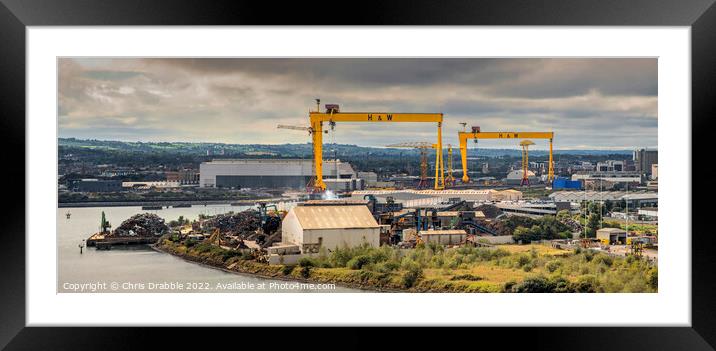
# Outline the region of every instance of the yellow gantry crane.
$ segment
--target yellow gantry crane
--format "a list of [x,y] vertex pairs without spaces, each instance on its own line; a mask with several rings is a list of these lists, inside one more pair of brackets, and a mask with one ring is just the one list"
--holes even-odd
[[463,176],[462,179],[463,183],[469,182],[469,179],[467,167],[467,141],[471,139],[476,141],[480,139],[549,139],[549,154],[548,181],[550,182],[554,179],[553,160],[553,144],[554,132],[481,132],[479,127],[473,126],[471,131],[458,132],[458,136],[460,147]]
[[523,174],[520,185],[524,187],[525,183],[528,187],[530,185],[528,171],[529,171],[528,148],[532,145],[536,144],[530,140],[524,140],[519,143],[522,148],[522,168]]
[[[423,189],[427,187],[427,170],[428,166],[427,161],[427,149],[436,149],[436,153],[441,153],[437,151],[437,144],[433,144],[428,142],[406,142],[404,143],[392,144],[386,146],[393,148],[412,148],[419,149],[421,158],[420,169],[420,178],[419,182],[417,186],[418,189]],[[440,156],[436,154],[436,165],[440,157]]]
[[450,187],[454,186],[455,182],[455,179],[453,175],[453,156],[451,143],[447,145],[448,153],[448,159],[447,163],[448,169],[448,173],[445,179],[445,185],[446,187]]
[[[323,123],[327,122],[332,130],[337,122],[356,122],[379,123],[402,122],[436,123],[437,127],[437,141],[436,146],[437,150],[442,150],[442,139],[441,130],[443,119],[443,113],[402,113],[380,112],[340,112],[339,106],[334,104],[325,104],[326,112],[320,112],[320,99],[316,99],[317,110],[309,112],[310,126],[309,132],[312,136],[314,160],[314,171],[315,177],[313,186],[318,190],[322,191],[326,189],[326,185],[323,181],[322,166]],[[434,189],[439,190],[444,189],[444,182],[443,161],[442,152],[438,152],[435,175]]]

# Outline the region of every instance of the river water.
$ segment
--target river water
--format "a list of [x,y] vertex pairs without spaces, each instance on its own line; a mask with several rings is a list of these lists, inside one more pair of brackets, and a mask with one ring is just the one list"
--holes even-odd
[[[362,292],[359,290],[323,284],[311,287],[306,284],[225,272],[221,270],[189,262],[171,255],[155,251],[147,246],[116,246],[109,250],[100,250],[85,247],[81,254],[79,245],[92,234],[99,231],[102,210],[113,228],[134,214],[149,212],[157,214],[168,222],[182,216],[191,220],[197,219],[200,214],[213,215],[233,211],[237,212],[250,208],[245,206],[213,205],[196,205],[188,208],[166,208],[162,210],[145,211],[138,207],[110,207],[62,208],[57,209],[58,292],[64,293],[81,292],[144,292],[148,293],[169,292],[237,292],[241,293],[256,292],[301,292]],[[67,211],[71,213],[70,219],[65,218]],[[291,204],[280,204],[279,208],[283,205],[290,208]]]

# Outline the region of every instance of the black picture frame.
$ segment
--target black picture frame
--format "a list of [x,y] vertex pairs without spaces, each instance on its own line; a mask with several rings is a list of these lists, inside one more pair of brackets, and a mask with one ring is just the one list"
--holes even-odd
[[[373,2],[365,1],[354,3],[319,2],[200,1],[178,0],[145,1],[133,0],[97,1],[87,0],[0,0],[0,90],[0,119],[4,136],[4,157],[7,167],[2,175],[8,197],[0,243],[0,346],[10,350],[41,349],[45,350],[120,349],[144,348],[151,342],[169,350],[178,344],[182,349],[196,347],[206,348],[233,333],[241,340],[240,347],[270,347],[271,340],[280,341],[275,334],[294,333],[305,347],[306,335],[322,331],[232,331],[208,329],[177,331],[163,328],[51,328],[25,327],[25,222],[30,208],[25,208],[25,188],[33,185],[26,182],[25,165],[25,94],[26,26],[150,25],[301,25],[312,24],[349,25],[513,25],[620,26],[690,26],[692,63],[692,165],[707,161],[708,119],[715,114],[716,88],[716,7],[713,0],[579,0],[533,1],[526,0]],[[692,327],[623,328],[609,327],[478,328],[443,331],[445,342],[479,340],[483,348],[497,340],[501,348],[541,349],[634,350],[713,350],[716,343],[716,305],[714,298],[716,280],[712,279],[716,266],[712,252],[716,239],[706,228],[708,206],[698,206],[692,201],[692,218],[683,218],[684,226],[696,234],[692,236]],[[399,347],[416,342],[423,345],[430,332],[398,331],[386,333],[371,329],[356,330],[331,330],[332,339],[344,332],[343,342],[348,347],[372,347],[370,340],[390,338]],[[623,306],[618,313],[636,313],[647,306]],[[585,306],[583,310],[576,308],[568,313],[586,313],[597,306]],[[690,116],[668,116],[688,122]],[[683,170],[684,177],[691,177],[691,170]],[[422,308],[418,306],[404,306],[400,308]],[[92,306],[77,306],[81,310]]]

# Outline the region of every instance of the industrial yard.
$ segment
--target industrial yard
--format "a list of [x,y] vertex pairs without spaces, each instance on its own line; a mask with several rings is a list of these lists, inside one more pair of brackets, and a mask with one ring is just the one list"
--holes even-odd
[[[640,147],[625,136],[624,145],[608,146],[609,138],[594,139],[568,122],[552,123],[557,117],[533,124],[529,113],[503,124],[511,116],[472,118],[469,113],[456,112],[447,101],[444,105],[407,104],[408,110],[391,110],[383,99],[373,107],[363,101],[323,101],[318,97],[298,108],[279,112],[300,118],[243,118],[245,125],[228,125],[249,141],[247,130],[275,139],[273,143],[150,142],[60,138],[58,192],[60,208],[142,206],[142,210],[112,226],[102,211],[97,232],[88,233],[79,248],[111,251],[134,245],[150,245],[155,250],[225,271],[276,279],[324,283],[373,291],[515,293],[573,293],[658,292],[658,153],[655,147]],[[190,207],[200,214],[168,219],[161,212]],[[360,137],[370,139],[370,147],[349,144]],[[232,210],[201,211],[212,206],[230,206]],[[68,209],[62,221],[72,221],[72,209]],[[584,140],[592,140],[598,147],[585,148]]]

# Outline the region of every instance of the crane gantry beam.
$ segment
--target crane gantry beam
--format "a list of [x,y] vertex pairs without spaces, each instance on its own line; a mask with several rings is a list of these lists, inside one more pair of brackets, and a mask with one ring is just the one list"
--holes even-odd
[[[443,113],[402,113],[380,112],[338,112],[331,108],[327,112],[313,111],[309,113],[311,131],[313,144],[315,181],[314,179],[314,186],[318,189],[325,190],[326,186],[323,181],[322,164],[323,123],[327,121],[332,128],[336,122],[356,122],[379,123],[404,122],[433,123],[437,123],[437,149],[442,151],[442,139],[441,130],[443,119]],[[442,152],[439,152],[436,158],[436,167],[434,188],[437,190],[444,189],[444,180]]]
[[462,179],[463,183],[467,183],[469,179],[467,167],[467,141],[470,139],[476,140],[481,139],[549,139],[549,158],[548,179],[551,183],[554,177],[553,164],[553,144],[554,132],[481,132],[478,127],[473,127],[473,132],[458,132],[458,136],[460,147],[463,175]]

